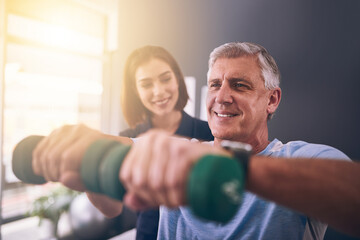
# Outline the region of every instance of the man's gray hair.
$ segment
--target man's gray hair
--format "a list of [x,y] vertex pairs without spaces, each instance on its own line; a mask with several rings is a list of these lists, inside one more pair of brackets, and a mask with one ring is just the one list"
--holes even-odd
[[209,79],[211,70],[213,66],[217,59],[222,58],[236,58],[244,56],[257,56],[261,70],[263,79],[264,79],[265,88],[270,90],[280,86],[280,73],[277,65],[275,61],[272,56],[268,53],[266,49],[260,45],[252,43],[246,42],[230,42],[222,45],[216,48],[211,52],[209,60],[209,69],[207,75],[208,81]]

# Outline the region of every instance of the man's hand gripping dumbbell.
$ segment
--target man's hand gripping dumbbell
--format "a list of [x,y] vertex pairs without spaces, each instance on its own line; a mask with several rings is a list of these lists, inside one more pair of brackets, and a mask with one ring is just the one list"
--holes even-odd
[[[243,166],[231,156],[229,152],[224,149],[172,137],[163,132],[152,131],[140,138],[130,147],[132,140],[127,138],[106,135],[81,125],[79,126],[65,126],[53,132],[47,137],[29,137],[31,143],[23,142],[18,145],[14,152],[13,167],[15,174],[23,181],[36,184],[51,181],[61,182],[66,186],[75,190],[93,192],[88,194],[89,199],[99,203],[99,199],[110,202],[115,200],[109,200],[92,193],[99,193],[121,201],[130,207],[136,210],[162,205],[170,207],[176,207],[182,205],[189,205],[197,216],[211,220],[222,222],[228,222],[236,212],[237,208],[241,203],[241,196],[244,186],[244,173]],[[25,155],[31,155],[30,160]],[[23,162],[27,160],[27,165]]]

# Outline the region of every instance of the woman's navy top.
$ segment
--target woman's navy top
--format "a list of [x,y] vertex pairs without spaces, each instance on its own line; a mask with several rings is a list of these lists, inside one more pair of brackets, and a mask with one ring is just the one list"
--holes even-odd
[[[207,122],[194,118],[189,115],[183,111],[182,114],[182,118],[179,126],[175,134],[178,135],[190,138],[194,138],[205,141],[212,141],[213,137],[210,130]],[[157,235],[159,219],[159,209],[155,209],[138,212],[136,227],[137,230],[136,237],[137,240],[143,240],[156,239]],[[152,128],[153,128],[149,118],[147,121],[143,123],[138,125],[132,129],[130,128],[120,132],[119,136],[124,136],[134,138]]]

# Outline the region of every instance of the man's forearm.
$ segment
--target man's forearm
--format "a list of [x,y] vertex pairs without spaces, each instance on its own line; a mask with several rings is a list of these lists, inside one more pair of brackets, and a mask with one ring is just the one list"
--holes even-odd
[[272,158],[257,156],[253,156],[250,162],[247,184],[247,189],[252,192],[262,197],[298,211],[324,222],[338,229],[347,233],[360,236],[360,164],[353,162],[334,160],[312,159],[296,159]]

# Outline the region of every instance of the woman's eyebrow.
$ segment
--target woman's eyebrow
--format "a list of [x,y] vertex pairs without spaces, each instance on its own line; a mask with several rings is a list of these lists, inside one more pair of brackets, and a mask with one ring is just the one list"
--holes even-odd
[[159,73],[159,77],[161,77],[168,74],[171,74],[171,71],[166,71],[164,72],[160,74]]
[[151,81],[151,78],[147,77],[143,78],[141,78],[136,81],[138,82],[141,83],[139,82],[144,82]]
[[[136,81],[138,82],[150,81],[153,79],[150,77],[143,77],[145,78],[141,78]],[[168,70],[158,75],[158,77],[167,76],[165,75],[171,74],[171,71]]]

